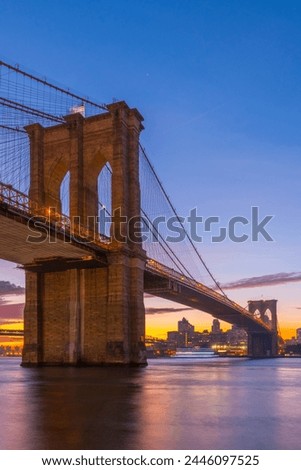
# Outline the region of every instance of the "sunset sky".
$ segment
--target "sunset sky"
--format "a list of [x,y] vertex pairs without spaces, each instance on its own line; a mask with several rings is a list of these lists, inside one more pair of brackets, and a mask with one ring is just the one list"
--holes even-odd
[[[167,191],[180,215],[185,216],[195,207],[202,217],[219,216],[224,227],[233,216],[250,217],[252,207],[259,207],[260,219],[268,215],[274,216],[266,227],[273,241],[260,240],[235,243],[228,238],[220,243],[212,243],[209,234],[204,234],[204,241],[198,244],[198,249],[221,285],[228,285],[227,295],[244,306],[252,299],[278,299],[278,315],[281,332],[284,337],[291,337],[301,325],[301,204],[301,105],[301,5],[300,1],[218,0],[125,0],[121,1],[89,0],[54,0],[46,2],[2,0],[0,22],[0,57],[11,64],[17,63],[92,97],[99,102],[110,103],[113,99],[124,100],[132,107],[137,107],[145,119],[145,127],[141,139]],[[147,334],[165,336],[167,330],[176,329],[178,320],[184,316],[199,329],[209,328],[213,317],[191,310],[179,311],[180,306],[147,296]],[[0,322],[21,320],[24,293],[1,283],[0,288]],[[24,272],[13,265],[0,260],[0,281],[7,281],[18,286],[24,286]]]

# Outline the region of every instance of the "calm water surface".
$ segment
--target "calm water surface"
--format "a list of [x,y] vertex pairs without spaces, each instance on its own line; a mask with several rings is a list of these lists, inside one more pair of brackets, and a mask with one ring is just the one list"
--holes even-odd
[[0,449],[212,449],[301,449],[301,359],[296,358],[256,360],[219,358],[215,359],[188,360],[171,359],[151,360],[148,367],[143,369],[111,368],[56,368],[24,369],[19,366],[19,358],[0,358]]

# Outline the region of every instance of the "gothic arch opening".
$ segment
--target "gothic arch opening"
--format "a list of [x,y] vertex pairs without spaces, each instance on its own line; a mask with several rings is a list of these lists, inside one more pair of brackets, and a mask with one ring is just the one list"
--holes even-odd
[[272,323],[272,314],[270,309],[268,308],[267,308],[264,313],[262,319],[267,325],[271,327]]
[[98,200],[98,208],[97,212],[98,218],[98,229],[99,233],[108,237],[110,236],[111,227],[111,223],[110,219],[112,215],[112,169],[109,162],[106,162],[100,172],[98,176],[97,182]]
[[253,312],[253,316],[256,318],[260,319],[261,317],[261,313],[259,309],[258,308]]
[[61,210],[62,214],[69,216],[70,216],[70,171],[67,171],[60,185],[60,194]]

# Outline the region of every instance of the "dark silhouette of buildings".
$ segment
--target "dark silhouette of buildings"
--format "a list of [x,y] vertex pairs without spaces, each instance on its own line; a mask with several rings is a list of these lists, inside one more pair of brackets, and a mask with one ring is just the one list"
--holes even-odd
[[167,343],[170,350],[176,350],[177,348],[190,347],[211,347],[223,354],[241,355],[246,354],[247,344],[247,333],[243,329],[233,325],[231,329],[224,331],[220,328],[220,323],[218,319],[214,319],[212,325],[210,332],[206,329],[201,332],[195,331],[195,327],[185,318],[184,318],[178,322],[178,331],[169,331],[167,334]]

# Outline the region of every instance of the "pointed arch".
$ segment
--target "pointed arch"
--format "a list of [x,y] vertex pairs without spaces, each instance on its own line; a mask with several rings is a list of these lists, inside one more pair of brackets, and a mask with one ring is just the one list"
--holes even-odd
[[261,319],[261,312],[259,308],[256,308],[252,313],[255,318]]
[[264,322],[265,323],[269,326],[273,325],[272,324],[272,313],[270,309],[271,308],[266,308],[264,312],[263,313],[262,319]]
[[98,176],[97,182],[98,198],[98,227],[99,233],[106,236],[110,236],[111,227],[111,223],[110,219],[112,215],[112,169],[110,163],[106,162],[100,172]]
[[62,214],[69,216],[70,216],[70,171],[67,171],[61,182],[60,187],[60,194],[61,210]]

